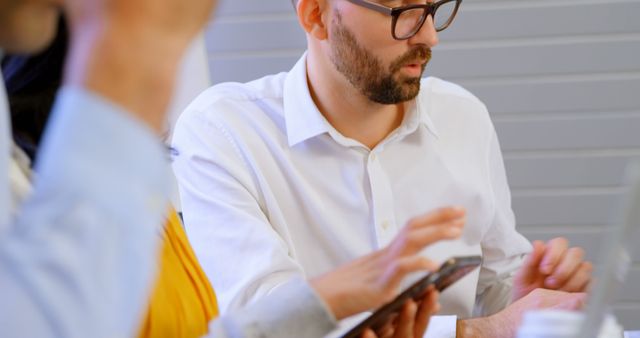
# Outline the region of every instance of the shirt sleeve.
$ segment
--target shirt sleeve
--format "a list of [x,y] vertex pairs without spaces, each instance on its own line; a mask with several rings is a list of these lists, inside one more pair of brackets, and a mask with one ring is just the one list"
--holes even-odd
[[208,337],[215,338],[260,338],[264,337],[293,338],[310,338],[323,337],[337,326],[337,322],[322,301],[304,280],[297,278],[288,282],[281,288],[266,296],[257,302],[238,311],[233,311],[219,318],[213,323]]
[[173,168],[178,181],[183,214],[188,237],[203,268],[215,288],[221,313],[242,308],[265,296],[293,278],[304,276],[300,266],[289,254],[285,238],[270,224],[260,191],[256,184],[257,176],[249,168],[239,150],[240,146],[226,133],[226,129],[218,124],[214,118],[204,116],[201,112],[186,110],[178,120],[173,139]]
[[520,267],[526,254],[531,251],[531,245],[527,239],[515,230],[515,218],[511,204],[511,196],[500,148],[496,133],[493,129],[489,146],[488,159],[488,167],[490,187],[493,195],[494,211],[493,221],[485,234],[481,243],[483,256],[483,262],[480,272],[474,316],[487,316],[495,313],[503,309],[510,304],[513,276]]
[[58,337],[75,338],[98,337],[130,337],[135,335],[142,317],[156,266],[159,228],[168,205],[168,167],[163,148],[157,137],[141,123],[135,120],[121,108],[93,94],[78,88],[63,88],[58,97],[36,170],[37,176],[33,193],[0,241],[0,288],[2,295],[0,306],[0,326],[5,337]]

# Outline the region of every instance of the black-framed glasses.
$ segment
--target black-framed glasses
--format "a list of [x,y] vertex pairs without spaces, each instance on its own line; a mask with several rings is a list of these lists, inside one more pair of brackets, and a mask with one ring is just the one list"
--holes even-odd
[[462,1],[463,0],[443,0],[432,3],[428,2],[424,4],[413,4],[392,8],[367,0],[346,0],[352,3],[391,16],[392,18],[392,35],[395,40],[405,40],[411,38],[421,29],[429,15],[433,17],[434,26],[437,32],[444,30],[451,24],[455,17]]

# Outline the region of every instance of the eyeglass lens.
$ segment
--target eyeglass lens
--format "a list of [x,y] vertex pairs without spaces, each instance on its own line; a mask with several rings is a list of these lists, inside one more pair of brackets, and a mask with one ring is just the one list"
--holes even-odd
[[[404,11],[398,16],[395,27],[395,36],[400,39],[408,37],[414,34],[423,25],[425,9],[421,8],[416,8]],[[456,6],[456,1],[450,1],[439,6],[433,19],[435,29],[438,31],[445,29],[450,23],[455,12]]]

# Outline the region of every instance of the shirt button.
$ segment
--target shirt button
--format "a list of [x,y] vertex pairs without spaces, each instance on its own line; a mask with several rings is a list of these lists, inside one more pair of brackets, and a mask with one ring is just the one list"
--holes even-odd
[[381,225],[383,229],[384,231],[385,229],[385,231],[389,229],[390,225],[389,221],[385,220],[386,221],[383,221]]
[[377,157],[375,153],[371,154],[370,157],[371,161],[376,161]]

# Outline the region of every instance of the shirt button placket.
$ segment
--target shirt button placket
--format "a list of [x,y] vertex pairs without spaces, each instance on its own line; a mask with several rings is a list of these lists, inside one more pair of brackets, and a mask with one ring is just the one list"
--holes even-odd
[[373,204],[374,224],[378,246],[379,248],[388,245],[396,234],[396,230],[392,223],[395,218],[394,213],[393,195],[388,177],[381,166],[379,154],[372,151],[369,156],[368,169]]

